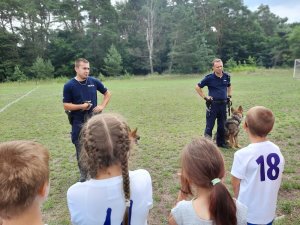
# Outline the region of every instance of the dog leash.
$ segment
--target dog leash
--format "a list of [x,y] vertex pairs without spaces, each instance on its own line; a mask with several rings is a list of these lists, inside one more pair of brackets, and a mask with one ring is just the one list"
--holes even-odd
[[230,97],[228,97],[227,99],[228,113],[229,117],[230,115],[230,109],[232,105],[232,102]]

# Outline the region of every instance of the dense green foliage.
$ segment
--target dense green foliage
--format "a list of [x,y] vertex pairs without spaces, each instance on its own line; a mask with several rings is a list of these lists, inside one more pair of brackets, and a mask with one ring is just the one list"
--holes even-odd
[[244,62],[251,56],[257,65],[265,67],[292,66],[294,59],[300,57],[300,23],[287,24],[287,18],[281,18],[271,12],[267,5],[261,5],[256,11],[252,12],[244,5],[242,0],[139,0],[127,0],[112,6],[110,0],[41,0],[37,1],[25,0],[2,0],[0,4],[0,82],[12,79],[15,65],[19,65],[19,69],[29,78],[35,78],[31,68],[38,57],[46,61],[50,60],[54,68],[53,76],[72,76],[74,72],[73,67],[74,60],[79,57],[85,57],[91,62],[92,72],[95,76],[101,72],[106,75],[105,61],[110,47],[114,45],[121,58],[123,68],[122,73],[128,72],[132,74],[165,73],[195,73],[206,71],[210,66],[210,62],[215,56],[223,59],[225,63],[230,59],[236,62]]

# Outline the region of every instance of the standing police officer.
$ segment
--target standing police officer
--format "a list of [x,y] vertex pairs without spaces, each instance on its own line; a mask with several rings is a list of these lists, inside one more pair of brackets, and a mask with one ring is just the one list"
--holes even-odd
[[[227,148],[224,137],[225,131],[225,122],[227,117],[226,114],[227,99],[231,97],[231,90],[230,75],[224,72],[223,71],[223,63],[221,59],[214,59],[212,62],[213,73],[207,75],[197,84],[195,88],[197,92],[206,102],[207,107],[206,118],[206,126],[204,134],[206,137],[211,138],[213,129],[215,124],[215,120],[217,119],[217,129],[216,142],[219,147]],[[206,86],[208,87],[208,96],[205,95],[202,88]]]
[[[89,63],[86,59],[80,58],[75,61],[75,66],[76,76],[70,80],[64,85],[63,94],[63,104],[64,108],[69,114],[69,119],[72,126],[71,136],[72,142],[75,146],[76,150],[76,155],[81,176],[79,181],[82,182],[86,180],[86,174],[81,168],[79,164],[80,148],[79,137],[80,131],[84,122],[85,122],[87,118],[91,117],[93,113],[101,113],[104,109],[108,103],[111,97],[111,93],[107,89],[98,79],[89,76],[90,68]],[[104,97],[100,105],[97,104],[97,91],[99,91]]]

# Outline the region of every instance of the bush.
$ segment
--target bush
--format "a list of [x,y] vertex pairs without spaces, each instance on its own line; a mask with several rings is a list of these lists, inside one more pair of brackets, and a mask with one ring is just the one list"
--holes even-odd
[[101,72],[98,74],[98,79],[103,82],[104,80],[105,82],[106,78]]
[[105,65],[104,66],[104,70],[107,74],[109,76],[120,76],[123,70],[122,62],[122,58],[118,51],[117,50],[114,45],[111,45],[111,46],[104,61]]
[[32,67],[31,68],[32,73],[34,74],[35,78],[39,79],[43,79],[52,78],[54,77],[53,71],[54,73],[54,68],[50,60],[44,61],[42,58],[38,57],[37,58]]
[[228,71],[233,72],[247,71],[254,72],[256,68],[256,61],[254,57],[249,56],[247,60],[248,61],[244,60],[241,63],[240,59],[237,63],[233,58],[231,58],[227,61],[225,65],[228,70]]
[[18,65],[16,65],[14,69],[14,74],[13,72],[12,76],[7,77],[7,81],[20,81],[18,82],[26,81],[27,79],[26,75],[21,71]]
[[123,79],[130,79],[134,77],[134,75],[130,73],[128,73],[125,69],[125,74],[122,76],[120,77]]
[[65,83],[70,79],[65,76],[58,76],[60,77],[55,77],[54,80],[56,83]]
[[253,57],[249,56],[247,60],[247,64],[250,66],[255,66],[256,68],[256,59]]
[[230,58],[226,63],[225,65],[228,70],[231,70],[237,67],[237,64],[233,58]]

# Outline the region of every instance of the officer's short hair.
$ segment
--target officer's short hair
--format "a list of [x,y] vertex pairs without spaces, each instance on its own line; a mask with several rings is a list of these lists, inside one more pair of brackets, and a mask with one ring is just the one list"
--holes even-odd
[[212,62],[212,68],[216,62],[222,62],[223,63],[221,59],[217,58],[215,58]]
[[75,60],[75,67],[79,67],[80,63],[81,62],[85,63],[89,63],[89,61],[87,59],[83,58],[79,58]]

